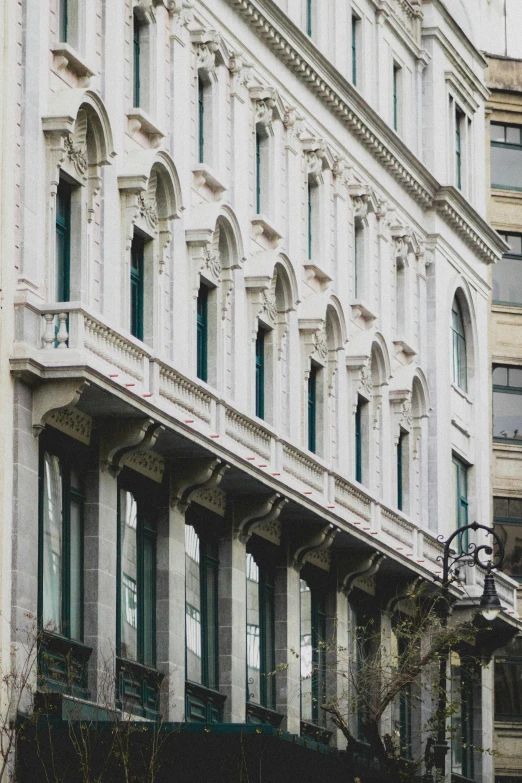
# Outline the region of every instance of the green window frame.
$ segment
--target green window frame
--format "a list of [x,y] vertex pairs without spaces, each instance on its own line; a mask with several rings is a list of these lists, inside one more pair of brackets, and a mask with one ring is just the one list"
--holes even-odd
[[398,131],[398,115],[399,93],[399,76],[401,68],[398,64],[394,62],[393,67],[393,75],[392,79],[393,83],[393,127],[395,131]]
[[208,379],[208,304],[209,290],[207,286],[201,283],[198,293],[196,311],[196,336],[197,370],[197,377],[206,383]]
[[362,483],[363,477],[363,443],[362,420],[362,411],[364,403],[359,396],[355,413],[355,478],[357,482]]
[[473,691],[476,674],[476,667],[471,661],[463,660],[454,651],[451,655],[452,687],[452,701],[459,705],[451,717],[452,730],[451,749],[451,767],[453,773],[471,781],[474,777],[474,700]]
[[[468,525],[468,499],[469,467],[456,457],[453,457],[452,462],[455,511],[455,518],[456,528],[461,528]],[[466,531],[458,536],[458,541],[459,551],[463,552],[468,549],[469,539],[469,531]]]
[[307,188],[307,244],[308,258],[312,259],[313,231],[313,196],[312,191],[314,186],[312,182],[308,179]]
[[70,259],[71,237],[71,202],[72,188],[70,184],[60,179],[57,190],[56,203],[56,301],[61,302],[66,302],[70,301]]
[[358,26],[361,20],[356,16],[352,14],[351,37],[351,69],[352,83],[355,87],[357,84],[357,42]]
[[247,701],[271,710],[275,709],[276,699],[274,670],[275,672],[275,592],[273,576],[270,570],[259,563],[252,553],[246,552],[246,587],[247,637],[246,641],[247,651]]
[[468,381],[467,354],[466,336],[461,306],[456,296],[454,298],[452,308],[452,321],[451,326],[452,348],[452,379],[454,384],[463,391],[467,393]]
[[301,722],[310,723],[316,726],[322,726],[326,724],[325,715],[320,706],[326,701],[326,611],[324,594],[316,588],[310,586],[306,580],[300,578],[300,630],[301,696]]
[[308,417],[308,450],[313,453],[316,453],[317,443],[317,388],[318,366],[311,364],[307,388],[308,395],[307,405]]
[[131,334],[139,340],[143,340],[144,290],[144,261],[145,241],[141,236],[134,234],[131,246],[130,292],[131,305],[130,308],[130,328]]
[[261,152],[262,138],[260,130],[256,128],[255,141],[255,161],[256,173],[255,177],[256,181],[256,214],[261,214],[261,191],[262,187],[261,176]]
[[502,256],[502,259],[495,264],[493,270],[493,288],[492,299],[494,303],[510,306],[522,307],[522,233],[505,233],[499,232],[500,237],[509,245],[510,250]]
[[493,500],[493,521],[495,529],[504,545],[505,553],[503,571],[517,581],[522,582],[522,497],[501,497],[495,496]]
[[130,489],[135,484],[134,479],[129,476],[118,482],[117,531],[117,611],[116,648],[118,657],[151,668],[156,667],[156,531],[148,492]]
[[45,447],[42,442],[40,449],[39,466],[39,507],[38,610],[39,626],[43,631],[59,635],[70,640],[83,641],[84,605],[83,592],[84,530],[84,496],[79,471],[72,467],[69,455],[56,453],[55,449]]
[[408,434],[401,429],[396,449],[397,488],[397,509],[403,511],[404,493],[403,491],[404,487],[404,476],[403,472],[404,466],[404,449],[407,435]]
[[207,536],[203,535],[197,526],[187,522],[185,526],[185,554],[186,558],[185,595],[186,649],[185,662],[186,678],[187,682],[217,691],[219,687],[218,610],[218,570],[219,564],[216,543]]
[[491,137],[491,187],[515,191],[522,190],[522,125],[499,123],[491,123],[490,133]]
[[265,345],[266,331],[259,325],[256,338],[255,349],[255,374],[256,416],[263,420],[265,413]]
[[141,103],[141,24],[136,14],[134,14],[133,21],[133,103],[134,107],[140,107]]
[[493,440],[497,442],[509,442],[522,445],[522,366],[494,365],[493,370]]
[[312,18],[313,10],[313,0],[306,0],[306,31],[308,36],[311,37],[313,30],[313,22]]
[[456,176],[457,189],[462,189],[462,126],[465,116],[463,112],[456,105],[455,110],[455,131],[456,135],[455,142]]
[[59,22],[60,42],[68,43],[68,0],[60,0],[59,5]]
[[198,159],[200,163],[204,163],[205,151],[205,85],[202,76],[198,75],[197,85],[198,97]]

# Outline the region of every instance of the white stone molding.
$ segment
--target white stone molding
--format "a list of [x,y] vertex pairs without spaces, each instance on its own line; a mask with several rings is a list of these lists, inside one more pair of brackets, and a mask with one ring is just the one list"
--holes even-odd
[[100,448],[100,460],[102,469],[109,471],[111,475],[118,476],[124,466],[125,459],[134,454],[140,454],[153,448],[160,434],[165,430],[164,426],[160,425],[151,418],[143,419],[115,420],[104,425]]
[[85,379],[72,379],[55,380],[43,383],[36,387],[33,392],[32,419],[33,434],[37,437],[44,428],[50,415],[54,412],[62,409],[74,407],[78,402],[82,393],[89,385]]
[[259,526],[270,524],[278,520],[281,512],[288,501],[289,500],[278,493],[275,493],[267,497],[251,498],[243,500],[239,499],[234,503],[233,512],[233,522],[236,537],[245,545]]
[[394,389],[389,391],[389,399],[392,416],[393,425],[392,429],[393,445],[397,446],[401,430],[402,429],[408,432],[412,431],[413,420],[412,416],[411,393],[410,389]]
[[312,556],[325,552],[328,550],[339,530],[331,522],[322,526],[319,530],[315,530],[294,552],[292,558],[292,565],[295,570],[299,572],[305,563],[309,561]]
[[46,424],[53,427],[75,439],[87,445],[90,445],[91,434],[92,430],[92,417],[82,412],[75,408],[69,406],[51,412],[46,419]]
[[222,460],[215,458],[200,459],[176,461],[171,464],[171,487],[170,502],[172,508],[179,508],[184,513],[193,500],[196,491],[207,490],[218,487],[225,473],[230,466]]
[[165,460],[159,455],[151,451],[131,453],[124,457],[123,461],[123,465],[151,479],[157,483],[162,483],[165,469]]
[[217,486],[212,486],[206,488],[196,489],[191,496],[191,502],[195,503],[209,510],[222,517],[225,517],[226,507],[226,493]]
[[383,553],[376,551],[365,554],[357,555],[351,558],[343,558],[341,562],[342,570],[340,573],[340,588],[344,595],[348,597],[359,580],[367,579],[374,576],[378,570],[385,557]]

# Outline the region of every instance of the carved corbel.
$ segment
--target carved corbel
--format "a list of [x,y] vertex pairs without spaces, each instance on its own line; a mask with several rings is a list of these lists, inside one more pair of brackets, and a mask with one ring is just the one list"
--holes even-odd
[[306,168],[307,176],[313,176],[319,180],[322,178],[323,162],[326,155],[326,143],[324,140],[320,140],[310,149],[305,148]]
[[234,525],[236,537],[245,545],[258,527],[274,522],[278,519],[282,510],[289,500],[278,493],[275,493],[269,497],[257,500],[250,498],[234,505]]
[[165,429],[162,425],[157,424],[152,418],[142,419],[119,420],[107,428],[101,443],[100,456],[102,468],[109,471],[114,476],[118,476],[122,469],[125,457],[147,451],[153,448],[159,436]]
[[353,170],[344,156],[334,158],[334,162],[332,170],[335,178],[336,192],[339,193],[341,187],[348,187],[353,178]]
[[344,574],[341,578],[340,585],[340,589],[347,598],[352,590],[357,579],[362,577],[367,578],[376,574],[384,558],[384,554],[376,551],[369,554],[358,556],[344,563]]
[[170,503],[172,508],[177,508],[184,513],[190,504],[193,495],[197,490],[212,489],[219,486],[223,476],[230,466],[221,460],[209,458],[210,459],[181,460],[172,464],[171,473],[171,488]]
[[416,596],[418,587],[425,582],[424,581],[423,577],[419,576],[402,583],[397,586],[396,593],[386,604],[386,610],[391,614],[394,612],[396,607],[401,601],[414,599]]
[[394,439],[394,444],[397,445],[401,427],[411,432],[413,422],[411,400],[411,391],[407,390],[391,390],[389,394],[390,405],[392,410],[395,424],[393,429],[395,434]]
[[253,77],[253,64],[246,61],[245,56],[243,52],[236,51],[232,53],[229,59],[229,70],[231,74],[231,94],[239,98],[243,103],[245,95],[243,88],[248,89]]
[[62,379],[46,382],[35,388],[33,395],[32,418],[33,434],[37,437],[44,428],[47,420],[50,414],[55,411],[63,408],[75,406],[78,402],[82,393],[90,384],[84,379]]
[[317,531],[313,533],[306,543],[297,548],[293,556],[292,563],[293,568],[299,572],[305,563],[312,554],[328,550],[332,543],[339,529],[330,523],[323,526]]
[[200,30],[191,32],[191,42],[195,45],[196,57],[196,69],[206,71],[213,81],[216,77],[215,71],[216,61],[216,52],[218,51],[221,41],[221,35],[215,30]]

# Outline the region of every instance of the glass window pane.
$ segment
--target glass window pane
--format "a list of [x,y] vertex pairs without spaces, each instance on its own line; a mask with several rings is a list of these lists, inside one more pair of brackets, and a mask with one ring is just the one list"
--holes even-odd
[[77,501],[72,501],[70,505],[70,636],[74,639],[81,640],[83,635],[82,622],[82,543],[81,504]]
[[520,127],[508,126],[506,128],[506,142],[509,144],[520,144]]
[[150,666],[155,666],[155,645],[154,624],[155,604],[154,600],[155,590],[155,543],[153,535],[145,534],[143,544],[143,652],[143,664]]
[[508,386],[515,388],[522,388],[522,369],[520,368],[510,367],[508,374]]
[[207,647],[207,685],[211,688],[218,689],[217,653],[218,646],[217,605],[217,590],[218,586],[217,581],[218,577],[217,566],[214,562],[207,562],[206,583],[206,625]]
[[304,580],[300,580],[300,640],[300,664],[301,686],[301,716],[303,720],[312,721],[312,684],[313,662],[312,639],[312,618],[311,591],[307,584]]
[[522,580],[522,525],[499,524],[495,523],[495,530],[504,544],[505,554],[503,572],[515,578]]
[[188,680],[202,684],[202,639],[201,616],[201,585],[200,562],[200,545],[199,538],[194,528],[187,524],[185,528],[186,578],[186,676]]
[[494,500],[494,518],[504,518],[509,516],[508,511],[508,499],[496,497]]
[[491,183],[494,186],[522,189],[522,149],[517,149],[499,146],[491,146]]
[[522,519],[522,499],[515,499],[513,498],[509,500],[509,517],[518,519]]
[[522,235],[518,234],[506,234],[505,237],[506,241],[510,248],[510,255],[522,255]]
[[494,391],[493,394],[493,436],[497,438],[502,438],[514,440],[522,440],[522,394]]
[[264,638],[263,642],[265,653],[265,661],[263,674],[266,678],[266,707],[275,709],[275,681],[274,677],[275,665],[275,643],[273,629],[274,631],[274,594],[273,589],[265,584],[264,607],[264,619],[263,632]]
[[508,381],[507,380],[507,367],[495,367],[493,370],[493,384],[503,386],[507,386]]
[[492,141],[505,142],[505,126],[503,125],[491,124],[490,132]]
[[259,569],[252,555],[248,552],[246,568],[247,582],[246,588],[247,592],[246,598],[247,604],[247,666],[248,700],[260,704],[261,700],[261,660],[260,635],[261,631],[260,622],[260,602]]
[[522,716],[522,658],[519,663],[515,662],[500,662],[497,656],[495,663],[494,671],[495,679],[495,717],[498,719],[506,718],[508,719],[513,718],[520,719]]
[[62,579],[63,557],[63,529],[62,506],[63,480],[60,462],[58,457],[45,453],[44,458],[43,515],[43,550],[42,554],[43,562],[42,608],[43,613],[42,620],[44,629],[61,632],[62,620]]
[[494,302],[522,305],[522,259],[516,259],[508,257],[504,257],[497,262],[493,268],[493,288],[492,297]]
[[128,491],[120,490],[120,526],[121,568],[121,596],[120,653],[122,657],[131,660],[137,660],[138,599],[137,590],[137,505],[134,496]]

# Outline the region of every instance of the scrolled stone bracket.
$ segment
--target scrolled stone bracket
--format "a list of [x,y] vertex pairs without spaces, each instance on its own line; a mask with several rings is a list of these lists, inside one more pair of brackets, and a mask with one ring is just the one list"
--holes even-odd
[[270,496],[254,501],[250,498],[235,505],[233,510],[235,535],[242,543],[246,544],[252,535],[259,526],[272,523],[278,519],[282,510],[289,500],[278,493],[275,493]]
[[37,438],[45,426],[47,420],[51,413],[62,408],[71,407],[75,406],[78,402],[82,393],[90,384],[84,379],[61,379],[43,383],[34,390],[33,395],[32,420],[33,433]]
[[299,573],[305,563],[311,555],[317,552],[321,552],[329,549],[334,539],[338,532],[338,528],[331,523],[322,526],[319,530],[314,532],[311,537],[294,552],[292,560],[292,566]]
[[165,429],[162,425],[157,424],[152,418],[142,419],[122,420],[115,423],[108,431],[102,440],[100,453],[102,469],[106,470],[114,476],[118,476],[124,466],[125,457],[147,451],[153,448],[159,436]]
[[345,563],[345,571],[340,580],[340,588],[342,593],[347,597],[349,596],[357,579],[362,577],[367,578],[375,575],[384,559],[385,555],[377,550],[368,554],[359,556]]
[[218,487],[225,473],[229,469],[230,465],[219,459],[193,459],[173,462],[171,470],[171,485],[170,504],[172,508],[177,508],[184,513],[192,501],[192,496],[197,490],[210,489]]

